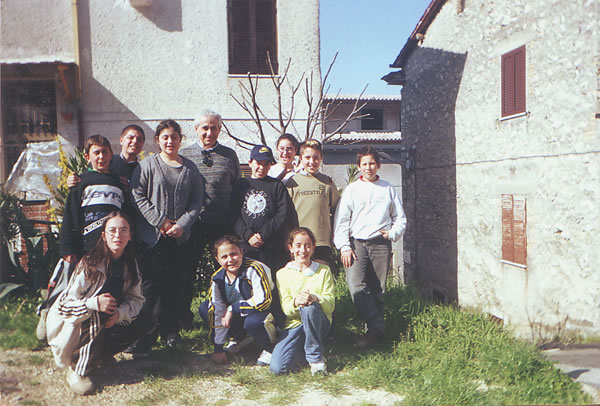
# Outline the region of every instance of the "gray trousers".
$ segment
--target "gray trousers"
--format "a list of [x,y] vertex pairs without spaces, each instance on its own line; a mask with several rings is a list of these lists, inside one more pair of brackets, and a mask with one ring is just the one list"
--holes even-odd
[[351,239],[351,245],[357,257],[350,267],[346,269],[346,279],[350,292],[352,300],[360,316],[366,321],[369,333],[381,333],[384,329],[384,302],[383,295],[385,291],[391,258],[391,241],[387,240],[382,237],[378,237],[370,240],[363,240]]

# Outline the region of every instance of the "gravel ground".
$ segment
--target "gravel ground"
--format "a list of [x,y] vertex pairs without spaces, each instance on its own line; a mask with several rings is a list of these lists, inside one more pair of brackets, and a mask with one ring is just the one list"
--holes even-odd
[[[49,348],[39,351],[8,350],[0,352],[0,405],[127,405],[177,405],[181,404],[200,405],[261,405],[272,404],[269,398],[278,395],[261,389],[258,399],[243,385],[234,382],[230,375],[234,372],[229,366],[218,366],[210,362],[208,354],[187,353],[178,355],[175,361],[171,360],[171,368],[164,368],[159,359],[133,360],[126,354],[117,355],[117,362],[98,371],[92,376],[98,389],[95,395],[79,396],[72,393],[65,382],[65,371],[56,367]],[[346,388],[343,394],[336,396],[314,387],[307,381],[293,404],[279,399],[279,404],[317,405],[392,405],[401,403],[403,397],[380,390],[367,391],[356,388]],[[161,378],[149,378],[150,374]]]

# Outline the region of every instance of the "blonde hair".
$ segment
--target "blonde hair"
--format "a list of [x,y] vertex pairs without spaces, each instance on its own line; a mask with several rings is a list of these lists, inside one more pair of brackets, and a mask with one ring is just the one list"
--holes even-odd
[[319,141],[310,139],[303,142],[300,147],[299,152],[300,156],[302,156],[306,149],[313,149],[318,150],[322,157],[323,156],[322,145]]

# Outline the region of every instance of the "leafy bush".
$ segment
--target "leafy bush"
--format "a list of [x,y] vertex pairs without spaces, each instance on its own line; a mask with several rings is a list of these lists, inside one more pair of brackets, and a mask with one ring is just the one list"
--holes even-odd
[[67,157],[59,138],[57,138],[59,153],[59,158],[58,165],[61,169],[61,174],[56,187],[53,186],[48,175],[43,175],[43,179],[46,186],[56,202],[56,206],[48,209],[48,213],[52,221],[59,224],[64,213],[64,208],[69,190],[67,186],[67,180],[70,174],[74,173],[79,176],[89,167],[83,151],[76,149],[75,154]]

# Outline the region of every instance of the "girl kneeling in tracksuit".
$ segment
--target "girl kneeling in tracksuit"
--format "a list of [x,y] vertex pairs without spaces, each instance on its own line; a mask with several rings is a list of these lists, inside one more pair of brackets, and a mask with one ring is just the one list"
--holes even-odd
[[83,395],[93,393],[94,385],[89,376],[90,372],[104,361],[110,361],[113,355],[123,350],[137,338],[137,328],[130,324],[138,314],[144,302],[144,298],[141,293],[141,281],[131,240],[131,221],[120,212],[116,211],[108,215],[97,243],[78,263],[66,289],[53,304],[48,313],[46,324],[47,339],[58,367],[69,367],[67,374],[67,381],[70,387],[75,393]]
[[269,268],[261,262],[244,257],[241,246],[241,240],[236,236],[227,235],[221,238],[214,243],[213,253],[217,261],[222,266],[212,275],[209,299],[200,305],[199,310],[200,316],[208,323],[210,330],[210,337],[214,344],[214,352],[211,358],[215,363],[227,363],[228,361],[224,346],[229,338],[237,342],[248,341],[247,337],[251,337],[262,347],[263,351],[257,361],[258,365],[265,366],[269,364],[276,336],[275,324],[270,309],[272,301],[272,291],[274,286]]

